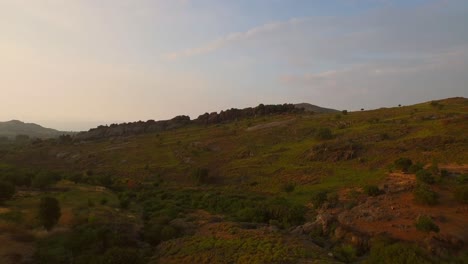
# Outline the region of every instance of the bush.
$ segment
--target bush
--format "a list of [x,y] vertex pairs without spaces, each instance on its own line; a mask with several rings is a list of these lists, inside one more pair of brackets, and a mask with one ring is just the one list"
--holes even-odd
[[39,220],[40,222],[48,231],[52,229],[52,227],[56,225],[57,224],[61,214],[61,212],[58,200],[54,198],[50,197],[44,197],[40,199],[39,212]]
[[403,264],[428,264],[432,263],[427,260],[423,251],[419,248],[413,245],[404,243],[391,243],[379,242],[372,245],[369,256],[365,263],[370,264],[396,264],[394,263]]
[[364,192],[369,196],[377,196],[381,194],[383,192],[375,185],[368,185],[364,187]]
[[13,197],[13,196],[15,193],[15,186],[12,184],[8,182],[1,181],[0,184],[0,204],[1,204],[7,200],[8,200]]
[[413,164],[409,167],[408,171],[409,173],[416,174],[418,171],[423,170],[424,167],[423,166],[421,163],[415,163],[417,164]]
[[322,140],[328,140],[333,138],[333,136],[332,131],[328,128],[321,128],[317,131],[316,135],[317,139]]
[[59,180],[60,180],[60,176],[57,174],[49,172],[41,172],[37,174],[32,181],[32,186],[36,188],[44,189],[44,188],[48,187],[53,184]]
[[335,248],[334,250],[334,254],[337,259],[343,262],[347,263],[351,263],[357,260],[357,250],[351,245],[342,245],[340,246]]
[[419,184],[415,189],[413,192],[414,197],[416,202],[417,202],[428,205],[434,205],[438,203],[438,194],[431,190],[429,186],[425,184]]
[[320,208],[327,200],[327,192],[325,191],[319,191],[315,193],[314,193],[311,200],[314,206],[314,208]]
[[287,193],[290,193],[294,191],[295,189],[295,184],[291,183],[287,183],[282,186],[282,190]]
[[456,188],[454,194],[456,200],[462,203],[468,204],[468,186],[459,186],[457,187]]
[[404,172],[408,172],[409,169],[412,164],[412,161],[410,159],[406,158],[399,158],[394,162],[395,168],[400,170]]
[[435,179],[432,174],[428,171],[424,170],[421,170],[416,173],[416,179],[421,182],[429,184],[431,184],[435,183]]
[[418,230],[426,232],[432,232],[430,231],[438,232],[440,231],[439,227],[435,224],[429,216],[419,216],[415,223],[415,226]]
[[205,168],[196,168],[192,173],[192,177],[198,185],[199,184],[205,184],[210,183],[209,172],[209,170]]

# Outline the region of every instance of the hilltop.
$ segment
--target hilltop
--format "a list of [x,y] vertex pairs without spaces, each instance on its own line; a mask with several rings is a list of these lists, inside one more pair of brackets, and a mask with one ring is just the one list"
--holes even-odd
[[12,120],[5,122],[0,122],[0,137],[4,137],[13,138],[18,135],[25,135],[31,138],[52,138],[57,137],[65,133],[54,129],[49,128],[45,128],[37,124],[31,123],[25,123],[21,121],[17,120]]
[[[0,256],[43,259],[42,263],[60,263],[72,260],[85,264],[91,259],[105,260],[118,256],[136,263],[256,263],[345,263],[354,262],[381,263],[385,260],[395,263],[410,259],[414,263],[465,263],[468,244],[467,174],[468,170],[468,98],[450,98],[407,106],[364,111],[315,114],[286,105],[276,106],[260,106],[246,110],[231,110],[202,115],[196,119],[181,117],[168,121],[138,122],[100,127],[81,135],[98,131],[97,136],[85,139],[79,135],[69,140],[52,140],[0,151],[0,178],[17,186],[17,192],[0,210],[0,239],[5,246],[0,251]],[[63,214],[52,232],[41,232],[35,214],[39,199],[46,195],[58,198]],[[112,134],[108,131],[127,131],[132,127],[140,127],[139,131]],[[151,125],[165,128],[151,130]]]
[[301,108],[305,110],[305,111],[317,113],[334,113],[341,112],[335,109],[326,108],[315,105],[308,103],[298,103],[300,104],[295,104],[295,107],[301,109]]

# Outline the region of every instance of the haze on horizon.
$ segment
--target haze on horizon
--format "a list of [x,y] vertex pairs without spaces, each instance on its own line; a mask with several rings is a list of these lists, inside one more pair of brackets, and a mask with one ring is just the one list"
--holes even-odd
[[328,1],[290,0],[145,0],[138,1],[110,0],[97,1],[83,0],[58,1],[0,0],[0,121],[16,119],[62,130],[85,130],[100,124],[151,119],[167,119],[184,113],[194,118],[203,113],[235,107],[239,108],[266,103],[293,103],[306,102],[330,108],[355,110],[408,104],[456,96],[468,97],[468,0],[400,0],[396,1],[374,0],[332,0]]

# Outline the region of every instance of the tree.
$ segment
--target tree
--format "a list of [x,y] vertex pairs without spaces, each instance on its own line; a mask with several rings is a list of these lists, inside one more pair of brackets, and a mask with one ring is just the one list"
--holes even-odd
[[342,114],[345,115],[349,114],[348,113],[348,111],[346,110],[342,110]]
[[9,199],[13,196],[15,192],[15,188],[14,185],[8,182],[2,182],[4,181],[0,182],[0,204]]
[[39,220],[42,226],[43,226],[49,231],[57,224],[59,219],[61,215],[61,211],[60,207],[59,202],[58,200],[52,197],[42,197],[40,201],[39,210]]
[[33,187],[42,189],[47,187],[58,181],[60,178],[60,176],[56,174],[48,172],[41,172],[37,174],[32,181],[32,185]]

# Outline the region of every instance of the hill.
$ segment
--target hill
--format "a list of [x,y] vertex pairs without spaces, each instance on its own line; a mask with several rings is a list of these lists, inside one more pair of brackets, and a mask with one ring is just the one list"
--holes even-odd
[[340,111],[333,109],[325,108],[311,104],[307,103],[298,103],[300,104],[295,104],[295,107],[300,109],[304,109],[305,111],[317,113],[335,113],[340,112]]
[[61,132],[57,130],[49,128],[45,128],[37,124],[31,123],[25,123],[21,121],[17,120],[12,120],[5,122],[0,122],[0,137],[4,137],[13,138],[18,135],[26,135],[32,138],[51,138],[58,137],[66,132]]
[[[372,263],[428,263],[466,263],[468,232],[467,192],[468,188],[468,98],[450,98],[408,106],[364,111],[315,115],[302,111],[289,111],[290,105],[275,109],[284,109],[267,115],[254,114],[261,109],[265,114],[265,106],[246,111],[244,118],[235,118],[238,109],[220,118],[221,113],[204,115],[196,123],[183,118],[176,119],[184,125],[151,132],[100,137],[92,140],[50,140],[0,151],[0,180],[16,185],[17,193],[0,207],[0,238],[5,246],[0,249],[0,256],[15,256],[14,260],[5,263],[19,263],[18,258],[42,259],[42,263],[87,263],[91,259],[110,264],[112,257],[130,259],[135,263],[345,263],[366,261]],[[55,230],[38,232],[40,226],[35,215],[41,196],[57,197],[63,211]]]

